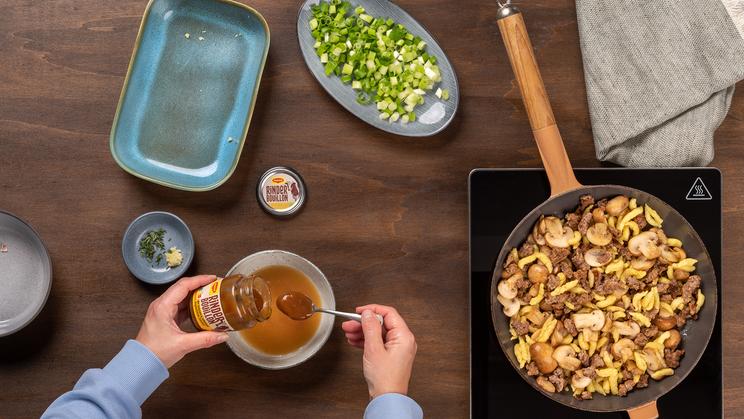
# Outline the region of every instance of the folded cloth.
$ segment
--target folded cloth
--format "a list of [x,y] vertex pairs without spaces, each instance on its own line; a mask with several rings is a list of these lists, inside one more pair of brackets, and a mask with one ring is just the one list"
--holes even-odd
[[744,78],[744,0],[576,0],[577,14],[589,108],[598,159],[628,166],[706,166],[714,157],[713,133],[720,126],[728,111],[736,82]]

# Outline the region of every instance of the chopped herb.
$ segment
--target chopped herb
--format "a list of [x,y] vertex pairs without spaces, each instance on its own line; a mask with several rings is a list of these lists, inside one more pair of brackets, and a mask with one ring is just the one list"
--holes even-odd
[[163,259],[163,255],[165,247],[164,242],[164,238],[166,231],[162,228],[158,228],[160,229],[148,231],[139,242],[139,254],[143,257],[150,263],[160,264]]

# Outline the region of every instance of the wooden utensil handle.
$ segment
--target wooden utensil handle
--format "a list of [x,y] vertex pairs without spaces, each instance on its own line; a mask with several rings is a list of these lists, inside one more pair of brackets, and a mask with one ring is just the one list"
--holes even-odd
[[629,415],[630,419],[658,419],[659,415],[656,401],[652,401],[645,404],[627,411]]
[[576,179],[562,140],[538,66],[522,14],[514,5],[506,5],[499,10],[499,16],[498,25],[519,87],[538,148],[551,185],[551,196],[559,194],[582,186]]

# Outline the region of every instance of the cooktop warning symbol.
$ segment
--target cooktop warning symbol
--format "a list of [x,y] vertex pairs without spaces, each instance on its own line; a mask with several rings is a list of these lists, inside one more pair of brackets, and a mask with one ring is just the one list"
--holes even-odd
[[686,197],[687,200],[712,200],[712,196],[708,189],[700,177],[697,177],[695,181],[689,191]]

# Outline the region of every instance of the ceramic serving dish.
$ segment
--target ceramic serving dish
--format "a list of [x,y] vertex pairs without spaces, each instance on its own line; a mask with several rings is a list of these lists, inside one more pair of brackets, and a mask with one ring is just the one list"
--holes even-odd
[[[246,362],[261,368],[274,370],[290,368],[304,362],[313,356],[321,349],[328,339],[333,329],[334,317],[329,315],[322,315],[318,329],[312,339],[297,351],[283,355],[268,355],[254,348],[242,338],[239,332],[230,332],[227,344],[234,353]],[[278,265],[288,266],[301,272],[308,277],[317,289],[321,299],[318,305],[331,310],[335,310],[335,299],[331,285],[319,268],[306,259],[296,254],[280,250],[267,250],[250,255],[236,264],[226,275],[239,274],[250,275],[266,267]]]
[[353,90],[350,85],[344,85],[338,76],[325,76],[324,67],[314,49],[315,40],[309,27],[309,22],[313,17],[311,7],[318,4],[320,0],[305,0],[300,9],[297,22],[297,28],[299,43],[305,61],[310,71],[324,89],[345,109],[365,122],[381,130],[402,136],[421,137],[434,135],[445,129],[453,120],[459,104],[459,89],[457,77],[453,67],[442,49],[431,34],[407,12],[389,0],[351,0],[352,6],[363,6],[367,13],[373,16],[390,18],[403,25],[413,34],[425,41],[427,45],[427,52],[437,57],[442,79],[438,87],[449,90],[451,96],[446,101],[436,97],[434,88],[425,95],[425,103],[416,108],[417,120],[410,123],[390,122],[379,118],[379,112],[374,104],[362,105],[357,102],[357,91]]
[[[143,214],[130,223],[122,239],[122,256],[127,267],[132,274],[141,281],[151,284],[166,284],[181,278],[191,265],[195,252],[195,245],[191,231],[183,220],[175,215],[167,212],[156,211]],[[165,232],[163,239],[165,250],[175,247],[181,250],[182,262],[178,267],[169,268],[164,258],[159,261],[148,262],[139,252],[139,244],[141,240],[148,232],[157,230],[162,228]]]
[[113,157],[124,170],[143,179],[173,188],[192,191],[204,191],[216,188],[227,180],[236,168],[248,129],[269,47],[270,33],[265,19],[252,8],[230,0],[150,0],[142,20],[111,131],[110,146]]
[[0,211],[0,290],[0,337],[9,335],[23,328],[33,321],[42,310],[50,293],[52,278],[52,269],[50,257],[41,239],[31,226],[10,213]]

